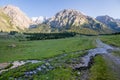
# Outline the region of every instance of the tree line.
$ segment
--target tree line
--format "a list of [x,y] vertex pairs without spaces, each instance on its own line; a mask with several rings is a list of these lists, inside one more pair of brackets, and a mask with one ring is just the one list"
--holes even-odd
[[72,32],[71,32],[68,32],[64,33],[25,33],[23,34],[28,35],[26,36],[27,40],[40,40],[53,39],[57,39],[64,38],[73,37],[77,34]]

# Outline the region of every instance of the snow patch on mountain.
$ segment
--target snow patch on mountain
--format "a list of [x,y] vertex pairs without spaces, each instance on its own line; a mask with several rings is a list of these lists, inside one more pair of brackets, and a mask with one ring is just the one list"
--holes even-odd
[[47,21],[47,17],[40,16],[38,17],[32,17],[32,21],[36,24],[40,24],[44,22],[46,19]]

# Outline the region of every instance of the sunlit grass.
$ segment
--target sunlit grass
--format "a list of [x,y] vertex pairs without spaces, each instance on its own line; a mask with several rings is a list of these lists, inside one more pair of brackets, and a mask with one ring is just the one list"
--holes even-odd
[[[1,54],[0,58],[0,62],[5,62],[19,60],[34,59],[41,59],[46,58],[53,57],[60,54],[67,53],[80,50],[84,50],[96,47],[94,45],[94,39],[89,37],[75,37],[73,38],[60,39],[48,40],[32,41],[24,41],[20,42],[13,40],[0,40],[0,56]],[[10,45],[13,44],[17,46],[15,47],[7,47]]]
[[106,62],[102,57],[103,56],[96,56],[94,59],[94,63],[90,70],[90,80],[116,80],[115,77],[109,67]]
[[[104,42],[111,45],[116,47],[120,47],[120,35],[108,35],[104,36],[100,36],[100,39]],[[114,50],[113,55],[118,56],[120,56],[120,51],[115,51]]]
[[107,35],[105,36],[100,36],[100,39],[106,43],[108,44],[112,44],[111,45],[120,47],[120,35]]

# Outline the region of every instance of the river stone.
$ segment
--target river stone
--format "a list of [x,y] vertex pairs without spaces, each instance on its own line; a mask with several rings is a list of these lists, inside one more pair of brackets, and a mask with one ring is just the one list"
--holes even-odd
[[10,65],[10,63],[0,63],[0,69],[3,69]]
[[78,75],[80,75],[80,72],[77,72]]
[[15,48],[17,46],[15,44],[12,44],[8,45],[8,47]]
[[37,70],[40,71],[42,70],[41,67],[38,67]]
[[47,66],[49,66],[51,64],[47,62],[47,63],[44,64]]

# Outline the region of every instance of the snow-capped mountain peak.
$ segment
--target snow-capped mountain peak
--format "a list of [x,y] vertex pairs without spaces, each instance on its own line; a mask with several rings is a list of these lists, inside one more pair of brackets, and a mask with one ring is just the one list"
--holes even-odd
[[44,22],[47,18],[47,17],[40,16],[38,17],[32,17],[32,21],[36,24],[40,24]]

